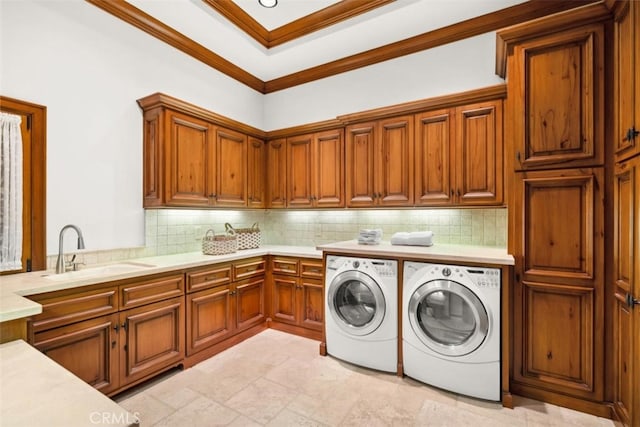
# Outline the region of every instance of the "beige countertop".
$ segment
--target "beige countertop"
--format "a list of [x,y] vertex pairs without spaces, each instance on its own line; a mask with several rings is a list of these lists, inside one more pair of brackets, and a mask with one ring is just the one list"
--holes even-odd
[[40,271],[4,276],[0,276],[0,322],[22,318],[41,313],[41,305],[24,297],[41,293],[78,287],[99,283],[136,277],[230,261],[257,256],[272,255],[289,256],[322,259],[322,252],[310,247],[286,246],[271,245],[258,248],[238,251],[234,253],[225,255],[205,255],[200,252],[187,253],[125,260],[100,266],[90,266],[77,272],[71,272],[60,275],[56,275],[54,271]]
[[468,262],[497,265],[514,265],[514,258],[503,248],[479,246],[444,244],[435,244],[429,247],[417,246],[392,245],[388,242],[384,241],[377,245],[359,245],[356,240],[352,240],[316,246],[318,250],[339,254],[379,257],[407,258],[427,261],[458,262],[463,263]]
[[137,425],[135,414],[130,413],[89,385],[22,340],[18,340],[0,345],[0,425],[8,427],[31,427],[35,426],[66,427],[98,425],[123,426]]

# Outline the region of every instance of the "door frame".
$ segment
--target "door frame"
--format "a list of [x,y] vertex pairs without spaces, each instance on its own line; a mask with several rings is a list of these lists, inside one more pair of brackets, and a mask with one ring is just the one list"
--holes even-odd
[[23,163],[25,170],[29,171],[31,178],[31,192],[29,196],[31,204],[31,253],[25,258],[31,260],[30,270],[24,265],[25,271],[46,270],[46,260],[46,107],[36,104],[0,95],[0,111],[27,116],[28,124],[31,130],[32,141],[30,158],[24,158]]

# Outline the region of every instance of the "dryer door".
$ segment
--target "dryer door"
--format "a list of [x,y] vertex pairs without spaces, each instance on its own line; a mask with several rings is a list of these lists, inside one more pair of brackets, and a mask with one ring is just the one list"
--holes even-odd
[[468,288],[463,285],[451,280],[434,280],[425,283],[418,287],[410,299],[408,309],[409,319],[412,329],[421,341],[433,351],[446,356],[462,356],[470,353],[477,349],[484,341],[488,335],[489,321],[486,309],[478,297]]
[[328,307],[331,315],[337,326],[350,335],[364,336],[371,333],[377,329],[383,321],[386,311],[384,296],[380,287],[369,275],[355,270],[349,270],[338,274],[329,284],[327,297]]

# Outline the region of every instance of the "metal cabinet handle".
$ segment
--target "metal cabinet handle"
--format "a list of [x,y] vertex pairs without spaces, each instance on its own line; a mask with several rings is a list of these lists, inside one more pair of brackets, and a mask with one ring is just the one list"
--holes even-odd
[[635,130],[635,127],[633,126],[630,128],[629,128],[627,132],[623,141],[631,141],[635,139],[640,133],[640,131]]
[[120,326],[120,325],[116,323],[113,328],[114,328],[115,332],[119,332]]
[[631,293],[627,293],[626,296],[625,300],[627,305],[629,308],[633,308],[636,305],[640,305],[640,299],[635,299],[632,295]]

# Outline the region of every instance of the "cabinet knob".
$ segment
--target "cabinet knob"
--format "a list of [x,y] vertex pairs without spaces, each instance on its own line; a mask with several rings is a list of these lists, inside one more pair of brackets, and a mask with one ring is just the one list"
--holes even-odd
[[118,332],[120,328],[120,325],[116,323],[113,327],[113,329],[116,331],[114,332]]
[[627,293],[626,296],[625,300],[627,305],[629,308],[633,308],[636,305],[640,305],[640,299],[635,299],[631,293]]
[[627,132],[623,141],[633,141],[640,133],[640,131],[635,130],[635,127],[633,126],[630,128],[629,128]]

